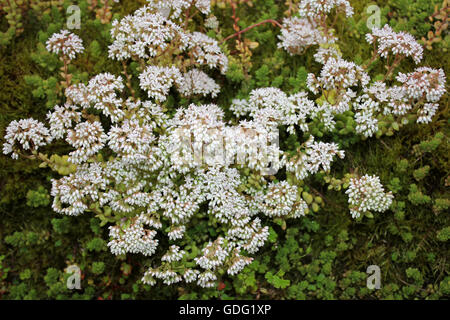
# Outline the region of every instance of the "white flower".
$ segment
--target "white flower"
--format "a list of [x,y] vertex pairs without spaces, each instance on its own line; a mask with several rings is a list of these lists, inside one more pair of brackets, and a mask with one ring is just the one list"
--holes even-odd
[[29,151],[34,151],[43,146],[51,142],[53,138],[50,134],[49,130],[40,122],[31,118],[29,119],[23,119],[18,121],[14,120],[7,126],[5,138],[6,141],[3,146],[3,153],[6,154],[12,153],[11,157],[14,159],[18,159],[19,153],[23,150]]
[[346,193],[349,197],[348,201],[352,218],[358,218],[363,212],[371,211],[384,212],[389,208],[393,200],[393,196],[391,192],[385,193],[382,185],[380,182],[379,177],[375,176],[366,175],[360,178],[351,178],[348,189]]
[[315,142],[312,135],[305,145],[305,152],[300,152],[294,156],[286,159],[286,170],[294,173],[299,180],[303,180],[310,174],[314,174],[318,172],[320,168],[325,171],[329,171],[331,167],[331,163],[336,155],[342,159],[344,158],[344,151],[338,149],[338,145],[334,143]]
[[89,93],[87,86],[84,84],[79,84],[73,85],[69,87],[65,90],[65,94],[67,98],[67,103],[70,104],[79,105],[83,108],[90,108]]
[[252,108],[252,107],[246,99],[233,99],[231,104],[230,109],[237,117],[240,117],[245,115],[251,112]]
[[183,79],[179,86],[179,90],[184,96],[199,95],[205,96],[209,94],[214,98],[220,92],[220,88],[218,84],[211,78],[203,72],[197,69],[193,69],[182,75]]
[[109,47],[109,57],[118,60],[155,57],[159,50],[165,50],[170,42],[180,35],[181,30],[179,26],[163,17],[160,13],[152,11],[150,7],[144,7],[138,10],[132,15],[128,15],[119,21],[115,19],[112,23],[111,35],[114,42]]
[[366,89],[368,93],[369,93],[374,96],[374,98],[380,102],[387,102],[389,99],[389,94],[385,83],[380,81],[375,81],[370,87]]
[[439,101],[446,91],[446,78],[443,69],[434,69],[427,67],[419,67],[414,72],[406,74],[401,73],[397,76],[397,80],[402,83],[407,95],[411,98],[418,100],[422,98],[426,99],[427,102],[434,103]]
[[229,250],[224,246],[224,238],[220,237],[213,242],[209,242],[206,247],[202,251],[202,256],[195,258],[194,260],[200,268],[206,269],[213,270],[222,265],[229,254]]
[[306,124],[306,118],[315,107],[315,103],[307,98],[307,92],[299,92],[291,96],[287,96],[284,92],[277,88],[265,88],[255,89],[250,92],[250,97],[248,101],[235,99],[232,104],[231,109],[237,116],[249,114],[254,120],[253,124],[268,128],[282,124],[288,126],[288,132],[292,134],[295,130],[294,127],[299,126],[301,130],[308,131],[308,127]]
[[355,115],[355,121],[357,125],[355,131],[362,134],[366,137],[370,137],[378,131],[378,121],[375,116],[375,114],[379,109],[379,103],[373,100],[367,95],[364,95],[357,98],[355,103],[353,105],[354,109],[359,110]]
[[81,119],[81,112],[77,111],[78,107],[74,105],[66,104],[64,106],[60,106],[56,105],[53,112],[48,112],[47,117],[49,121],[50,125],[50,131],[53,138],[58,139],[62,139],[66,133],[67,129],[72,127],[73,123],[78,123]]
[[185,254],[185,252],[184,250],[180,250],[180,247],[175,245],[172,245],[166,253],[161,259],[161,261],[165,261],[170,263],[173,262],[181,260]]
[[185,273],[183,275],[184,278],[186,283],[194,282],[197,278],[197,277],[200,272],[198,270],[192,269],[186,269]]
[[121,92],[124,87],[121,76],[117,77],[109,73],[101,73],[90,80],[87,87],[87,98],[90,104],[93,104],[95,109],[101,110],[104,115],[110,117],[112,122],[117,122],[122,119],[124,115],[124,111],[122,110],[123,102],[122,98],[118,97],[117,91]]
[[98,151],[103,148],[106,141],[107,137],[104,132],[104,130],[100,122],[94,121],[96,122],[83,122],[76,125],[74,129],[70,129],[67,136],[66,141],[72,146],[76,148],[76,150],[69,153],[69,161],[73,163],[81,163],[87,161],[91,157],[97,154]]
[[322,64],[326,64],[330,58],[335,58],[333,59],[337,60],[341,59],[342,55],[335,47],[330,47],[324,48],[326,47],[320,47],[314,55],[314,57],[315,61]]
[[205,27],[211,29],[215,30],[216,29],[219,27],[219,22],[216,16],[211,16],[205,20]]
[[143,278],[142,279],[143,283],[151,285],[157,284],[155,278],[162,280],[164,284],[169,285],[180,282],[183,279],[181,275],[174,271],[170,268],[159,268],[155,269],[153,268],[149,268],[145,273]]
[[432,118],[435,114],[439,107],[439,105],[434,103],[425,103],[422,109],[420,111],[419,109],[417,123],[430,123],[432,120]]
[[387,59],[389,54],[398,55],[408,57],[412,57],[416,64],[422,60],[423,52],[423,47],[415,40],[413,36],[405,32],[394,32],[389,25],[386,25],[382,28],[373,28],[371,33],[366,35],[366,39],[369,44],[377,43],[377,51],[380,56]]
[[239,255],[239,253],[238,252],[234,252],[234,256],[231,260],[231,264],[229,268],[227,269],[227,273],[232,276],[237,274],[242,271],[245,267],[246,266],[250,264],[253,260],[252,258],[247,257]]
[[352,62],[349,62],[339,58],[329,58],[321,71],[320,76],[317,80],[322,84],[325,89],[330,90],[341,87],[346,89],[355,86],[357,86],[359,82],[363,88],[368,84],[370,79],[368,75],[363,70],[363,69]]
[[342,10],[348,18],[353,15],[353,9],[350,4],[347,0],[301,0],[299,7],[299,12],[300,16],[305,17],[316,18],[317,16],[328,15],[333,9]]
[[191,54],[197,63],[203,65],[207,65],[211,68],[219,68],[223,75],[225,74],[228,68],[228,58],[222,52],[219,46],[217,41],[200,32],[193,32],[182,39],[184,45]]
[[[359,85],[360,85],[364,88],[369,84],[370,79],[367,73],[360,67],[355,64],[356,63],[346,61],[340,58],[329,57],[322,69],[319,77],[317,77],[313,74],[308,74],[307,85],[309,90],[316,94],[319,92],[319,88],[326,90],[334,90],[335,94],[332,106],[332,112],[337,113],[342,113],[350,109],[351,100],[356,97],[356,92],[350,89]],[[330,98],[326,101],[331,104]]]
[[210,0],[147,0],[149,8],[157,9],[165,18],[170,18],[176,20],[181,20],[185,11],[192,6],[195,6],[201,13],[206,14],[210,14]]
[[312,23],[307,19],[295,17],[289,18],[284,18],[281,33],[278,37],[281,41],[277,46],[284,49],[292,55],[298,55],[303,53],[307,48],[311,46],[316,45],[327,42],[327,39],[321,33],[317,28],[314,23]]
[[77,53],[82,53],[84,49],[82,44],[82,40],[76,35],[66,30],[62,30],[58,33],[54,33],[46,42],[46,47],[48,51],[57,54],[61,53],[64,57],[68,57],[70,60],[74,59]]
[[90,202],[100,200],[99,196],[99,192],[106,189],[106,187],[108,180],[105,176],[102,166],[98,163],[93,163],[91,164],[85,164],[78,166],[75,172],[58,180],[52,179],[52,185],[51,194],[54,198],[52,206],[53,210],[59,213],[69,215],[78,215],[87,210]]
[[144,228],[142,222],[137,219],[136,221],[132,221],[128,227],[124,224],[110,227],[110,237],[113,239],[107,244],[113,254],[118,255],[128,253],[140,253],[146,256],[151,256],[155,252],[158,245],[158,240],[154,238],[157,232],[153,230],[148,230]]
[[197,284],[202,287],[205,288],[211,288],[215,286],[216,284],[217,276],[212,272],[209,270],[199,274],[197,278]]
[[291,215],[294,213],[294,209],[302,202],[301,208],[304,208],[303,204],[304,200],[299,200],[297,204],[297,186],[291,185],[286,181],[282,181],[277,183],[270,183],[265,194],[259,195],[259,207],[262,213],[270,217],[281,217]]
[[182,225],[183,226],[176,226],[172,228],[171,229],[167,234],[170,240],[174,240],[179,239],[183,237],[186,230],[186,226]]
[[144,160],[151,161],[157,161],[149,156],[152,151],[152,142],[156,140],[152,132],[152,127],[147,125],[140,125],[138,120],[124,120],[120,126],[113,126],[108,133],[108,146],[122,158],[137,163]]

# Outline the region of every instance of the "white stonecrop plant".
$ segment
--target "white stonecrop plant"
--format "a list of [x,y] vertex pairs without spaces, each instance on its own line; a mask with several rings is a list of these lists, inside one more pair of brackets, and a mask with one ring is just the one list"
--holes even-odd
[[[359,66],[352,62],[344,60],[336,43],[336,38],[333,34],[333,29],[325,23],[330,12],[343,13],[349,18],[354,12],[347,0],[301,0],[299,6],[299,18],[290,18],[289,23],[285,24],[278,46],[285,49],[289,54],[300,54],[312,45],[320,46],[314,56],[315,60],[323,66],[319,76],[309,73],[307,80],[307,86],[310,91],[321,98],[314,110],[319,110],[325,127],[330,131],[334,129],[336,115],[349,111],[353,112],[356,125],[355,131],[367,138],[373,136],[380,130],[379,123],[392,115],[397,124],[404,125],[408,123],[408,116],[414,116],[418,124],[431,122],[439,107],[438,102],[446,91],[445,87],[446,79],[442,69],[437,70],[427,67],[419,67],[413,72],[407,74],[399,73],[395,78],[399,83],[388,87],[387,80],[391,80],[395,70],[404,59],[411,58],[417,65],[423,58],[423,48],[411,35],[405,32],[394,32],[387,24],[382,28],[373,28],[371,33],[366,35],[367,42],[375,47],[369,65]],[[383,80],[371,81],[368,71],[371,63],[384,58],[391,63]],[[313,30],[301,37],[297,30],[305,31],[305,23]],[[322,41],[313,41],[309,40],[315,34],[322,35]]]
[[[186,98],[218,95],[221,87],[205,72],[217,68],[223,75],[227,70],[228,60],[217,41],[200,32],[192,31],[189,22],[194,10],[206,15],[210,13],[210,1],[153,0],[133,14],[113,23],[109,58],[123,62],[125,78],[107,73],[98,74],[87,83],[72,84],[65,89],[62,103],[48,113],[49,129],[42,123],[32,119],[14,121],[7,127],[3,152],[16,159],[20,156],[40,160],[52,167],[52,161],[39,150],[53,140],[65,140],[73,149],[68,155],[69,165],[76,167],[70,174],[52,181],[53,210],[71,216],[93,211],[104,223],[111,222],[109,248],[113,254],[137,253],[156,258],[141,280],[151,286],[159,280],[168,285],[181,282],[194,282],[205,288],[215,287],[221,274],[235,275],[253,261],[249,255],[257,253],[269,237],[269,227],[262,224],[265,219],[298,218],[308,213],[309,209],[297,186],[275,177],[277,170],[283,170],[300,181],[319,172],[329,172],[335,157],[345,158],[337,143],[319,141],[310,132],[311,127],[320,122],[328,133],[335,129],[335,116],[353,110],[357,133],[369,137],[378,132],[378,122],[388,115],[399,116],[415,112],[418,122],[429,122],[436,111],[438,99],[446,92],[444,71],[421,67],[409,74],[398,74],[397,81],[401,84],[388,87],[386,80],[372,82],[366,68],[342,58],[332,28],[327,25],[328,14],[334,10],[351,17],[353,10],[346,0],[301,0],[299,6],[300,17],[285,21],[280,47],[292,54],[300,54],[307,46],[320,45],[314,57],[323,67],[319,75],[308,74],[308,91],[288,95],[276,87],[253,89],[247,99],[234,99],[230,108],[236,117],[226,122],[224,110],[216,104],[192,104],[169,113],[165,102],[173,88]],[[348,193],[351,215],[356,217],[369,210],[386,211],[392,202],[392,194],[385,194],[377,176],[350,179]],[[402,49],[390,42],[384,33],[395,34],[386,26],[382,31],[375,29],[367,41],[379,46],[374,53],[374,60],[392,55],[396,63],[406,57],[421,58],[421,52],[415,41],[404,33],[395,36],[406,44]],[[63,31],[49,38],[48,50],[63,55],[65,65],[83,50],[78,37]],[[202,220],[220,227],[219,235],[203,244],[185,241]],[[284,128],[288,134],[303,133],[309,137],[297,150],[282,150],[277,142],[279,128]],[[125,68],[130,59],[138,63],[140,93],[134,91]],[[162,237],[166,237],[170,247],[165,252],[159,248]],[[306,25],[312,34],[303,33]],[[126,86],[132,96],[126,97]]]

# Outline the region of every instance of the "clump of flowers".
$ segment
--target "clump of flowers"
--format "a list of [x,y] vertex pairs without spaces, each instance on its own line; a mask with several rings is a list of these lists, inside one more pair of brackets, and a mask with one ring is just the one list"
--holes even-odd
[[[63,139],[73,148],[66,156],[73,169],[61,178],[52,180],[53,209],[61,214],[76,215],[91,212],[110,225],[109,249],[116,255],[135,253],[153,257],[141,281],[152,286],[159,280],[168,285],[184,281],[208,288],[214,287],[223,274],[235,275],[252,262],[252,256],[263,247],[269,236],[269,227],[263,223],[269,219],[285,221],[307,215],[311,203],[297,184],[316,174],[330,174],[333,161],[346,155],[341,146],[316,134],[317,127],[334,134],[341,115],[350,115],[356,134],[368,138],[379,133],[381,121],[415,112],[418,122],[428,122],[436,111],[438,101],[445,91],[445,76],[442,71],[422,67],[410,74],[398,74],[396,86],[389,81],[401,58],[391,66],[384,81],[371,81],[369,66],[361,66],[343,58],[328,19],[331,10],[351,17],[353,10],[346,0],[301,0],[299,6],[300,17],[285,21],[279,46],[292,54],[301,54],[306,47],[320,45],[313,58],[323,66],[320,75],[309,73],[307,84],[309,92],[301,91],[288,94],[275,87],[257,88],[225,107],[216,103],[192,103],[192,98],[217,97],[220,92],[219,81],[205,73],[218,68],[217,77],[227,72],[228,59],[217,40],[195,30],[193,14],[210,14],[210,1],[157,0],[112,24],[109,58],[122,62],[124,78],[108,73],[100,73],[85,83],[70,84],[70,74],[65,73],[66,87],[61,98],[64,103],[47,114],[51,129],[34,119],[14,121],[7,127],[3,152],[15,158],[22,156],[51,164],[52,158],[36,151],[54,139]],[[369,211],[386,211],[392,203],[392,194],[385,193],[378,177],[365,175],[361,178],[351,178],[347,192],[352,216],[357,217]],[[386,52],[401,57],[421,58],[420,49],[413,43],[403,52],[375,29],[371,40],[375,46],[373,63],[379,56],[386,57]],[[195,228],[209,223],[220,226],[215,237],[206,236],[203,244],[191,240],[189,234]],[[279,130],[284,130],[283,135],[299,141],[294,150],[283,150],[279,142]],[[189,103],[174,104],[168,99],[173,88]],[[137,65],[138,80],[127,73],[127,64],[132,61]],[[56,44],[61,35],[51,37],[49,50],[58,54]],[[401,41],[410,41],[409,36],[395,35]],[[225,116],[227,109],[232,111],[231,119]],[[82,52],[79,45],[72,53]],[[301,26],[312,32],[306,34]]]
[[279,38],[281,42],[278,43],[278,47],[282,48],[288,52],[292,55],[299,54],[303,53],[305,50],[311,46],[316,45],[327,42],[327,40],[321,33],[315,25],[305,18],[292,17],[290,18],[285,18],[283,21],[283,27],[281,31]]
[[[376,135],[378,137],[385,133],[380,127],[379,123],[391,123],[394,129],[407,124],[412,118],[406,116],[414,116],[418,123],[429,123],[439,108],[438,102],[446,91],[445,86],[446,79],[443,70],[435,70],[428,67],[419,67],[413,72],[407,74],[399,73],[395,76],[395,72],[403,60],[409,57],[413,59],[416,64],[421,62],[423,54],[423,48],[411,35],[405,32],[394,32],[387,24],[382,28],[374,28],[366,37],[367,42],[373,45],[373,53],[369,63],[360,66],[343,58],[334,36],[327,36],[327,31],[333,26],[328,24],[327,18],[333,9],[351,16],[353,11],[347,1],[327,1],[305,0],[299,3],[299,14],[302,19],[308,19],[308,28],[315,28],[308,35],[320,34],[324,37],[323,41],[302,46],[299,41],[299,47],[306,48],[315,43],[320,46],[314,56],[315,60],[323,66],[319,76],[309,73],[307,79],[307,88],[318,97],[317,104],[312,110],[311,115],[319,117],[327,130],[331,131],[335,129],[335,117],[350,110],[354,115],[354,130],[366,138]],[[302,37],[294,35],[291,30],[298,28],[305,30],[301,25],[306,22],[298,18],[291,18],[290,23],[283,26],[280,46],[291,54],[301,54],[303,49],[297,51],[285,35],[292,34],[292,40],[302,41]],[[386,72],[383,80],[372,81],[369,73],[371,65],[383,59],[387,61]],[[398,80],[397,84],[392,80]]]

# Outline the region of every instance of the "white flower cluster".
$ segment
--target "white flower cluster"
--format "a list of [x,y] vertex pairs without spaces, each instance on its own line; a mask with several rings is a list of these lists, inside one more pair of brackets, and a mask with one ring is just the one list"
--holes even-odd
[[[403,116],[410,112],[414,112],[418,115],[417,123],[430,123],[439,106],[438,102],[446,91],[445,85],[446,81],[445,75],[442,69],[432,69],[428,67],[419,67],[413,72],[407,74],[399,73],[396,79],[402,84],[387,87],[385,82],[378,81],[372,84],[366,91],[370,97],[369,101],[372,101],[371,107],[366,110],[367,120],[365,124],[369,127],[373,126],[369,123],[373,121],[379,106],[384,106],[383,111],[384,115],[391,114],[398,116]],[[367,95],[363,95],[362,98],[367,100]],[[363,104],[360,109],[366,109]],[[357,122],[363,120],[355,118]],[[372,135],[367,132],[367,136]],[[361,117],[361,113],[358,117]]]
[[108,133],[108,147],[123,159],[132,162],[136,162],[138,163],[144,160],[150,161],[155,159],[149,158],[149,155],[154,152],[152,145],[156,138],[153,134],[153,127],[149,125],[140,125],[138,120],[124,120],[121,126],[113,126]]
[[166,253],[161,259],[161,261],[166,261],[170,263],[171,262],[178,261],[182,259],[185,254],[185,252],[184,250],[180,250],[180,247],[175,245],[172,245]]
[[304,215],[308,207],[305,201],[299,197],[297,186],[291,185],[286,181],[282,181],[277,183],[272,183],[269,185],[265,194],[259,194],[259,208],[261,212],[270,217],[278,217],[289,216],[293,218],[297,218]]
[[446,92],[446,80],[444,72],[442,69],[437,70],[426,67],[419,67],[414,72],[406,74],[401,73],[397,76],[397,80],[403,84],[402,89],[410,100],[421,102],[425,102],[422,108],[418,110],[418,116],[417,123],[428,123],[432,121],[432,118],[436,112],[439,106],[437,103]]
[[142,282],[146,284],[152,285],[156,284],[156,282],[155,278],[158,279],[162,280],[164,284],[169,285],[180,282],[183,278],[176,272],[172,270],[169,268],[164,270],[159,268],[156,269],[150,268],[145,272],[143,279],[142,277]]
[[253,258],[242,256],[238,253],[238,250],[233,251],[234,256],[230,261],[230,265],[228,269],[227,268],[227,273],[232,276],[235,275],[240,272],[248,265],[253,261]]
[[157,232],[153,230],[144,229],[144,222],[138,217],[128,226],[112,226],[109,228],[112,239],[108,244],[112,253],[117,255],[124,254],[128,252],[133,253],[140,253],[146,256],[152,255],[156,250],[158,244],[158,240],[153,238],[156,236]]
[[219,85],[211,78],[207,74],[200,70],[196,69],[192,69],[183,75],[183,81],[178,90],[185,96],[200,95],[205,96],[210,94],[213,98],[217,96],[220,91]]
[[284,49],[291,55],[301,55],[305,50],[311,46],[327,42],[327,38],[323,36],[314,23],[305,18],[292,17],[284,19],[281,31],[281,35],[277,36],[282,41],[278,43],[278,47]]
[[76,35],[66,30],[63,30],[58,33],[54,33],[46,42],[46,49],[50,52],[57,54],[63,54],[61,55],[70,59],[68,60],[73,60],[77,53],[83,53],[84,49],[81,39]]
[[166,18],[177,20],[181,19],[181,14],[191,7],[195,6],[200,12],[206,15],[210,13],[210,0],[147,0],[149,8],[156,9]]
[[[228,67],[228,59],[222,52],[217,41],[200,32],[191,32],[180,27],[178,19],[182,11],[195,7],[205,14],[210,12],[210,2],[203,0],[192,1],[176,0],[169,1],[150,1],[149,5],[136,11],[133,15],[129,15],[119,21],[114,21],[111,34],[114,41],[109,47],[109,57],[119,60],[131,59],[139,61],[143,64],[145,59],[150,59],[149,61],[163,57],[172,60],[171,64],[166,66],[158,64],[146,66],[139,76],[141,89],[147,91],[149,97],[161,102],[165,101],[170,89],[175,85],[183,96],[201,95],[205,96],[210,94],[213,98],[219,93],[220,89],[213,79],[198,68],[203,65],[212,68],[219,68],[224,75]],[[184,59],[184,54],[189,57]]]
[[101,165],[97,163],[91,164],[83,164],[77,167],[77,171],[58,180],[52,179],[52,185],[51,194],[54,198],[52,206],[53,210],[59,213],[76,216],[82,213],[88,209],[88,204],[99,200],[99,192],[105,190],[108,182]]
[[210,288],[214,287],[216,283],[217,277],[213,272],[209,271],[206,271],[198,275],[198,277],[197,284],[202,287],[206,288]]
[[[310,91],[316,94],[321,90],[335,90],[336,92],[332,106],[332,112],[338,114],[349,110],[351,104],[351,100],[356,97],[356,92],[350,88],[359,86],[364,88],[368,85],[370,78],[368,74],[359,66],[352,62],[349,62],[341,58],[329,57],[322,69],[319,77],[316,77],[313,73],[308,74],[307,82],[308,88]],[[320,57],[320,59],[325,61],[324,57]]]
[[215,30],[216,29],[219,27],[219,22],[216,16],[211,16],[205,20],[205,27],[211,29]]
[[213,242],[209,242],[206,246],[202,251],[203,255],[194,259],[198,266],[204,269],[208,269],[213,270],[217,267],[223,265],[223,264],[229,253],[227,249],[228,248],[224,248],[224,244],[225,240],[221,236]]
[[336,60],[339,60],[342,56],[342,55],[338,50],[336,47],[326,47],[323,46],[319,47],[314,55],[314,57],[315,61],[321,64],[325,65],[330,58],[332,58]]
[[78,106],[69,104],[66,103],[64,106],[55,105],[53,112],[49,111],[47,115],[47,119],[49,120],[50,127],[50,131],[54,139],[62,139],[66,133],[68,128],[72,128],[74,123],[79,123],[81,120],[81,114],[78,110]]
[[360,178],[350,178],[349,186],[346,192],[348,196],[348,201],[350,208],[350,212],[353,218],[358,218],[363,213],[369,211],[384,212],[389,208],[393,200],[393,196],[391,192],[385,193],[379,177],[375,176],[366,175]]
[[232,102],[230,109],[238,116],[249,114],[254,120],[254,122],[265,126],[272,124],[270,122],[276,121],[272,125],[277,125],[281,124],[288,126],[288,132],[293,133],[296,125],[303,131],[308,131],[307,121],[307,117],[317,113],[316,110],[317,107],[313,101],[309,100],[306,92],[301,92],[288,96],[284,92],[277,88],[268,87],[252,90],[248,101],[236,99]]
[[139,75],[140,83],[140,87],[147,92],[149,97],[154,98],[158,101],[162,102],[165,101],[170,89],[174,84],[181,85],[183,81],[182,76],[178,68],[174,67],[167,67],[149,66]]
[[149,66],[139,76],[141,89],[147,91],[149,97],[161,102],[165,101],[169,93],[170,88],[175,85],[178,88],[179,92],[185,96],[200,95],[205,96],[209,94],[213,97],[216,97],[220,90],[220,87],[205,73],[197,69],[193,69],[182,75],[178,68],[174,67],[165,67]]
[[202,65],[206,65],[212,68],[219,68],[222,74],[225,74],[228,68],[228,59],[225,54],[223,54],[219,46],[217,41],[200,32],[194,32],[182,38],[182,40],[187,48],[194,58],[196,63]]
[[222,110],[216,105],[191,105],[185,109],[180,108],[168,125],[173,129],[167,141],[166,149],[170,156],[175,169],[184,172],[188,170],[205,164],[212,167],[225,167],[235,164],[244,165],[252,169],[263,171],[268,167],[269,163],[276,165],[279,153],[279,149],[276,142],[277,134],[269,128],[265,128],[257,123],[242,121],[239,125],[231,126],[226,124],[223,120],[224,115]]
[[438,102],[446,91],[445,87],[446,83],[445,73],[442,69],[437,70],[426,67],[419,67],[414,72],[406,74],[401,73],[397,76],[397,80],[402,83],[404,89],[410,98],[417,100],[424,98],[428,102],[433,103]]
[[356,124],[355,130],[366,137],[370,137],[378,131],[378,120],[376,117],[376,113],[380,110],[379,103],[371,99],[366,93],[365,95],[359,96],[353,104],[353,108],[359,112],[356,112],[354,117]]
[[109,73],[101,73],[90,80],[87,86],[87,98],[90,104],[93,104],[93,108],[100,110],[105,116],[110,117],[112,122],[116,122],[123,118],[124,114],[122,109],[123,99],[117,96],[117,91],[121,92],[124,87],[121,76],[117,77]]
[[144,58],[155,57],[160,52],[166,49],[170,42],[174,40],[179,35],[181,31],[179,26],[163,17],[161,14],[156,11],[152,10],[148,7],[144,7],[135,11],[133,15],[128,15],[119,21],[115,19],[112,23],[111,35],[114,41],[109,47],[109,57],[113,59],[122,60],[133,58]]
[[369,44],[374,44],[375,42],[378,46],[377,52],[381,57],[386,58],[391,54],[395,56],[399,55],[406,57],[412,57],[416,64],[422,60],[423,52],[423,47],[415,40],[413,36],[405,32],[394,32],[389,25],[386,25],[382,28],[373,28],[372,33],[366,34],[366,39]]
[[279,48],[283,48],[292,55],[297,55],[301,54],[308,48],[314,45],[318,45],[327,43],[329,44],[334,43],[336,39],[332,34],[333,30],[330,28],[324,29],[328,15],[334,10],[338,13],[344,12],[347,17],[353,16],[353,9],[348,1],[344,0],[301,0],[299,4],[299,17],[284,18],[281,33],[278,37],[281,41],[278,45]]
[[14,120],[7,126],[5,138],[6,141],[3,146],[3,154],[11,154],[12,159],[18,159],[20,152],[24,150],[27,151],[34,151],[41,147],[46,145],[54,139],[50,134],[49,130],[44,125],[44,124],[36,120],[29,118],[31,119],[23,119],[18,121]]

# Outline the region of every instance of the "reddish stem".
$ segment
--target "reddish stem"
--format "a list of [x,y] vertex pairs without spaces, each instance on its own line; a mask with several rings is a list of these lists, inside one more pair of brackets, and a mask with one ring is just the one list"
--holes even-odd
[[223,43],[237,36],[240,36],[241,34],[246,32],[254,28],[266,23],[270,23],[279,27],[280,28],[282,28],[281,24],[275,20],[271,19],[266,19],[268,20],[265,20],[250,26],[225,38],[222,42]]

